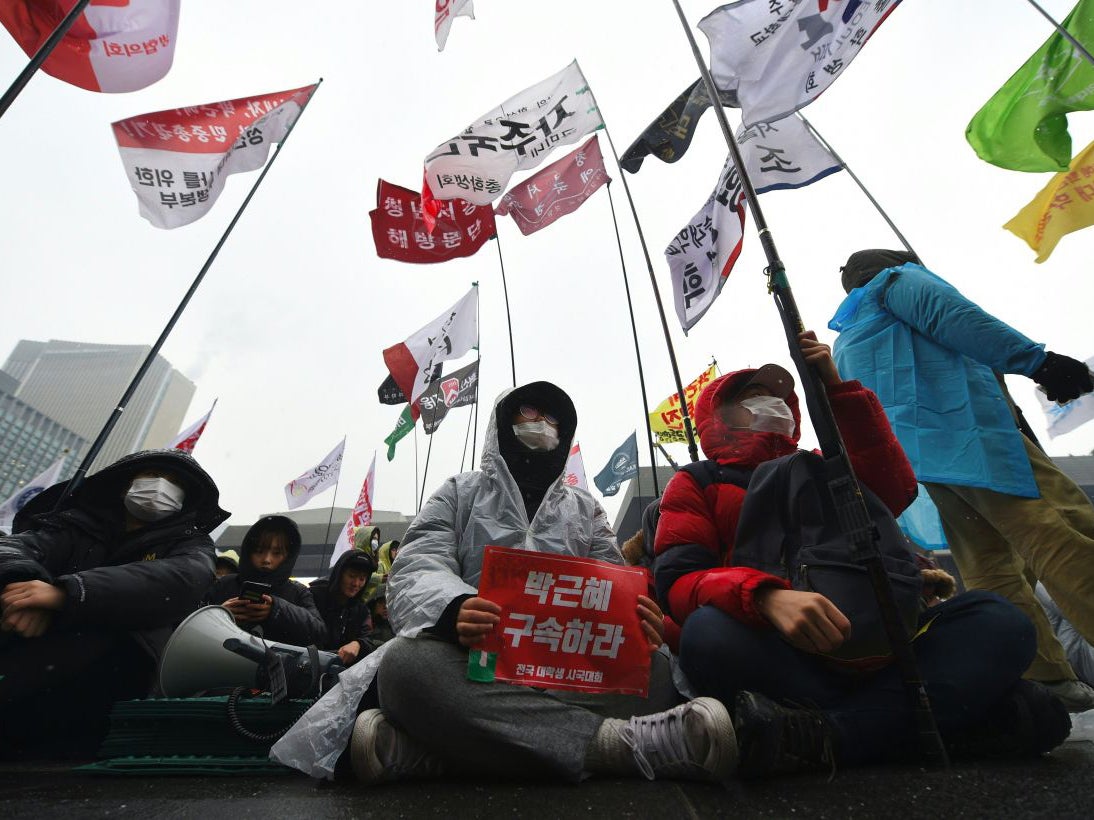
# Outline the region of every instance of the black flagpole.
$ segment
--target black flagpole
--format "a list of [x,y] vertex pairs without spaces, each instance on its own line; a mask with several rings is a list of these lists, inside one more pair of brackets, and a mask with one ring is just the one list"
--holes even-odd
[[[472,452],[470,465],[470,469],[474,470],[475,466],[477,437],[477,430],[479,414],[479,406],[481,398],[481,367],[480,365],[479,376],[479,381],[476,386],[476,400],[474,406],[474,431],[472,437]],[[476,349],[477,361],[481,361],[481,333],[480,329],[481,313],[481,301],[478,288],[478,281],[472,283],[476,290],[476,326],[477,332]]]
[[417,427],[416,422],[412,417],[414,441],[415,455],[415,481],[414,498],[416,502],[416,513],[420,510],[420,506],[417,505],[417,501],[419,496],[419,465],[418,444]]
[[[816,369],[806,363],[798,343],[798,336],[805,328],[772,236],[758,203],[758,199],[722,105],[713,105],[714,109],[739,177],[767,259],[768,287],[775,300],[823,455],[827,489],[836,507],[841,527],[850,542],[852,560],[865,570],[873,588],[891,650],[901,675],[917,727],[921,752],[931,765],[948,766],[948,756],[937,727],[908,634],[898,612],[890,582],[876,540],[876,529],[868,511],[828,400],[827,391],[817,376]],[[715,84],[678,0],[672,0],[711,100],[719,99]]]
[[1058,22],[1045,11],[1038,3],[1033,0],[1027,0],[1031,5],[1056,28],[1057,32],[1068,41],[1081,56],[1089,63],[1094,64],[1094,55]]
[[[655,497],[660,496],[652,429],[649,418],[649,410],[641,355],[628,277],[616,214],[609,179],[607,188],[613,223],[618,246],[622,273],[635,350],[640,385],[640,389],[652,469]],[[641,483],[639,478],[639,494],[641,494]]]
[[61,21],[49,37],[37,50],[27,65],[0,99],[0,117],[2,117],[33,76],[61,41],[87,6],[91,0],[79,0]]
[[512,384],[514,388],[517,386],[515,370],[515,355],[514,350],[511,317],[506,277],[500,242],[500,238],[496,230],[492,238],[496,244],[498,254],[505,305],[508,330],[511,360]]
[[[471,436],[472,424],[474,417],[473,411],[469,416],[467,428],[465,434],[465,442],[462,450],[460,472],[464,472],[466,461],[468,443]],[[478,399],[476,393],[476,404]]]
[[[339,474],[334,487],[334,493],[324,540],[324,550],[321,557],[320,570],[329,569],[323,565],[328,561],[327,547],[331,546],[329,542],[330,530],[332,524],[340,478],[341,464],[339,467]],[[344,434],[343,443],[343,451],[345,441],[347,436]]]
[[312,92],[302,106],[301,110],[290,126],[234,216],[146,357],[74,475],[57,501],[55,509],[60,509],[64,503],[82,484],[87,472],[103,446],[175,325],[203,280],[238,221],[282,150],[322,81],[321,77]]
[[[431,423],[433,426],[433,431],[427,434],[429,439],[429,443],[427,449],[427,455],[422,478],[421,494],[419,499],[418,510],[420,511],[422,503],[424,503],[424,496],[426,491],[426,487],[433,437],[436,431],[436,422],[437,408],[435,404],[432,413]],[[423,431],[424,429],[424,416],[423,418]]]
[[588,90],[600,114],[605,134],[609,143],[630,207],[645,260],[665,340],[666,346],[680,402],[684,431],[691,461],[696,463],[699,459],[692,423],[687,407],[686,395],[668,325],[652,263],[632,195],[609,130],[604,119],[603,113],[589,85]]

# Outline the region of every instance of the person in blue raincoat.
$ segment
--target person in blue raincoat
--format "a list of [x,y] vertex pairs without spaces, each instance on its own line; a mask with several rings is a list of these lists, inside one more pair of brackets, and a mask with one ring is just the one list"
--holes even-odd
[[1075,712],[1094,707],[1094,691],[1077,680],[1024,572],[1028,570],[1045,585],[1068,618],[1088,640],[1094,638],[1094,508],[1083,492],[1018,428],[1016,412],[999,374],[1025,375],[1044,388],[1049,399],[1066,402],[1094,389],[1086,364],[1052,352],[980,308],[908,252],[876,249],[854,252],[841,270],[846,297],[828,326],[840,334],[833,348],[839,371],[860,380],[877,394],[920,482],[925,485],[940,514],[947,540],[966,587],[994,590],[1022,608],[1038,628],[1038,653],[1025,676],[1045,684]]

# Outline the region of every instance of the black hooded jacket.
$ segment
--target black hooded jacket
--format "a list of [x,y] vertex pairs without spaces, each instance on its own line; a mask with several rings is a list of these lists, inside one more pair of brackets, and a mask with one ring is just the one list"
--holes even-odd
[[319,612],[326,625],[327,635],[325,644],[320,644],[319,648],[335,651],[353,640],[360,644],[358,659],[363,657],[374,648],[370,640],[372,625],[368,605],[361,600],[360,596],[339,602],[337,592],[340,586],[342,573],[350,566],[366,571],[371,575],[376,569],[376,563],[364,552],[352,549],[343,553],[335,563],[327,579],[317,579],[309,585]]
[[[247,530],[240,548],[240,572],[220,577],[209,591],[206,602],[210,604],[221,604],[230,599],[239,597],[244,582],[251,581],[270,584],[273,605],[266,622],[249,627],[261,626],[264,639],[301,646],[314,645],[320,646],[325,642],[326,629],[308,588],[290,578],[301,549],[301,536],[295,523],[286,516],[263,516]],[[270,571],[259,570],[252,562],[252,552],[258,544],[263,533],[271,530],[283,533],[288,543],[288,556],[277,569]]]
[[[53,621],[52,629],[92,626],[131,631],[141,644],[157,659],[173,627],[198,605],[214,577],[214,552],[209,533],[230,515],[218,506],[219,492],[214,482],[192,457],[177,450],[153,450],[129,455],[87,478],[59,512],[52,511],[68,482],[59,483],[39,494],[17,515],[13,535],[0,538],[0,589],[14,581],[39,580],[55,584],[66,592],[65,604]],[[169,472],[186,492],[180,512],[127,532],[123,497],[135,475],[148,470]]]

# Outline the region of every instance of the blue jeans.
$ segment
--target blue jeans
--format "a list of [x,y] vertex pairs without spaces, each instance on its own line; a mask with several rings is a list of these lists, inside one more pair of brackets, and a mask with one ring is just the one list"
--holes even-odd
[[[819,658],[790,646],[774,629],[756,629],[709,605],[692,612],[683,626],[680,645],[680,664],[698,694],[716,697],[732,710],[738,691],[756,691],[784,704],[818,708],[830,720],[838,734],[837,760],[844,765],[899,760],[914,754],[917,748],[914,716],[896,664],[868,676],[856,676],[834,669]],[[913,647],[940,732],[945,737],[982,722],[1015,685],[1035,655],[1036,635],[1032,623],[1021,611],[997,594],[980,590],[964,593],[921,614],[920,627],[930,621],[929,628],[914,640]]]

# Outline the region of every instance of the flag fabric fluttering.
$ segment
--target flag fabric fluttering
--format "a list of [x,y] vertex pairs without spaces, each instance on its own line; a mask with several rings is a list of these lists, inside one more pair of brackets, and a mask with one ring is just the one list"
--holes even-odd
[[730,154],[726,160],[714,191],[703,206],[677,235],[665,250],[673,286],[676,312],[685,335],[705,314],[721,291],[740,253],[743,244],[745,213],[745,196],[739,174]]
[[49,467],[37,476],[28,481],[11,496],[0,505],[0,531],[6,534],[10,533],[15,516],[30,501],[41,492],[57,483],[67,457],[63,454]]
[[822,146],[799,117],[793,115],[772,123],[759,123],[748,128],[739,127],[736,136],[750,179],[758,195],[773,190],[802,188],[841,170],[842,166],[829,151]]
[[[981,159],[1002,168],[1027,172],[1065,171],[1070,165],[1072,146],[1067,120],[1067,113],[1094,109],[1094,68],[1059,32],[1054,32],[1045,42],[1007,81],[972,118],[966,130],[966,139]],[[1081,0],[1061,24],[1073,37],[1089,49],[1094,47],[1094,0]]]
[[562,217],[575,211],[603,185],[609,181],[598,140],[598,135],[594,135],[584,145],[515,186],[506,193],[496,209],[497,215],[511,215],[523,235],[528,235],[548,226]]
[[606,465],[594,478],[594,483],[604,496],[613,496],[617,494],[623,482],[638,475],[638,454],[636,432],[632,432],[630,436],[613,452]]
[[459,199],[444,202],[435,217],[435,228],[431,233],[425,223],[421,208],[420,193],[387,182],[380,179],[377,190],[377,208],[369,213],[377,256],[408,263],[434,263],[473,255],[496,234],[494,211],[489,205],[475,205]]
[[[69,84],[95,92],[119,93],[140,90],[165,77],[172,65],[179,18],[180,0],[92,0],[42,65],[43,71]],[[33,56],[76,4],[77,0],[6,0],[0,3],[0,21],[28,56]]]
[[579,443],[575,442],[570,450],[564,470],[565,477],[563,482],[569,486],[589,491],[584,465]]
[[1094,143],[1090,143],[1072,162],[1069,171],[1056,174],[1042,190],[1003,227],[1026,242],[1037,253],[1036,262],[1040,263],[1046,260],[1064,235],[1094,225]]
[[297,89],[139,115],[115,122],[112,126],[129,182],[139,201],[141,215],[158,228],[175,228],[195,221],[208,212],[224,188],[226,177],[232,174],[256,170],[265,165],[271,144],[282,141],[318,85],[312,85]]
[[341,442],[316,465],[288,483],[284,488],[287,506],[291,510],[302,506],[312,498],[337,484],[343,459],[346,440],[344,437]]
[[443,361],[459,358],[477,343],[478,324],[477,317],[477,288],[473,286],[460,300],[402,342],[383,350],[383,358],[393,379],[412,405],[434,380],[436,365]]
[[745,126],[779,120],[812,102],[840,76],[900,0],[847,0],[843,2],[806,2],[802,0],[740,0],[715,9],[697,24],[710,43],[710,69],[718,89],[736,90]]
[[[390,372],[378,388],[378,396],[380,404],[393,405],[397,405],[407,403],[408,399],[396,382]],[[432,382],[440,379],[443,362],[438,362],[435,367],[433,375],[430,380]],[[416,412],[414,418],[417,419]]]
[[[652,155],[666,163],[676,162],[689,148],[699,119],[712,104],[705,85],[701,78],[691,85],[668,106],[654,122],[649,125],[624,153],[620,161],[620,166],[629,173],[637,173],[647,155]],[[720,90],[719,95],[724,106],[739,107],[735,90]]]
[[536,167],[555,149],[575,142],[604,125],[597,106],[578,64],[574,61],[560,72],[522,91],[488,112],[457,135],[439,145],[425,160],[422,203],[427,222],[436,215],[440,206],[438,201],[460,198],[479,205],[489,204],[502,195],[515,172]]
[[451,27],[455,17],[464,16],[474,19],[473,0],[435,0],[435,35],[438,51],[444,50]]
[[394,460],[396,444],[403,438],[411,432],[415,425],[415,418],[411,409],[411,405],[407,404],[401,413],[392,432],[383,441],[388,446],[387,455],[387,461]]
[[[652,432],[658,443],[685,443],[686,439],[678,393],[673,393],[656,407],[648,416]],[[689,418],[694,419],[694,403],[700,392],[717,377],[716,365],[712,365],[684,388]]]
[[441,424],[449,410],[474,404],[477,400],[479,362],[476,361],[448,375],[434,380],[431,385],[417,400],[418,414],[423,423],[423,431],[430,436]]
[[[1042,389],[1036,389],[1035,394],[1046,417],[1048,437],[1053,438],[1071,432],[1094,418],[1094,393],[1086,394],[1074,400],[1061,405],[1048,399]],[[1094,373],[1094,358],[1088,358],[1085,363]]]
[[373,509],[375,466],[376,458],[374,453],[370,467],[354,507],[344,526],[341,530],[335,544],[330,561],[332,567],[339,556],[353,547],[356,530],[360,527],[369,525],[372,521]]
[[211,415],[216,406],[217,400],[215,400],[207,413],[196,422],[179,433],[173,441],[168,445],[168,449],[176,449],[191,454],[204,431]]

